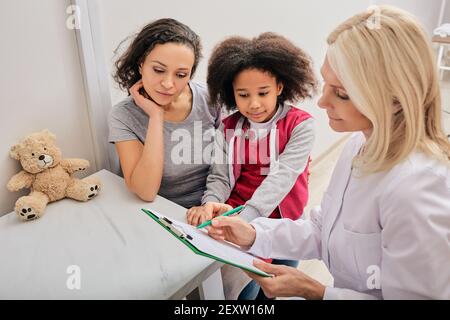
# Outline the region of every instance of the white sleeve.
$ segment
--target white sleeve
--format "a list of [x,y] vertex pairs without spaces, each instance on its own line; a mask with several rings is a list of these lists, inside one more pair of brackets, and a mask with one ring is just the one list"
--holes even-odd
[[321,259],[321,249],[322,211],[320,205],[311,210],[309,219],[301,218],[295,221],[288,219],[271,219],[263,217],[255,219],[251,223],[254,227],[256,231],[256,239],[249,252],[257,256],[265,258],[280,258],[296,260],[307,259]]
[[382,229],[381,287],[383,299],[450,299],[450,177],[448,171],[440,175],[426,168],[418,174],[414,173],[404,178],[400,178],[387,189],[380,200],[381,206],[380,210],[382,214],[380,218]]

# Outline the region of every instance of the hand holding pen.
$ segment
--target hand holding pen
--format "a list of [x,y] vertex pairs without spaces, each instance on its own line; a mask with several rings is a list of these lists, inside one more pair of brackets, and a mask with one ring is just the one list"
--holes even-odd
[[191,225],[196,226],[202,223],[226,212],[233,209],[230,205],[222,203],[216,202],[206,202],[204,205],[190,208],[187,212],[187,222]]
[[244,248],[248,248],[252,246],[256,238],[256,231],[252,225],[239,217],[240,216],[225,216],[221,215],[211,220],[211,224],[207,228],[209,236],[217,240],[223,240],[231,242],[235,244]]
[[[242,205],[226,212],[219,216],[223,216],[225,217],[233,215],[238,213],[243,210],[244,206]],[[213,219],[216,219],[214,218],[209,220],[208,220],[204,222],[197,226],[198,229],[211,225]]]

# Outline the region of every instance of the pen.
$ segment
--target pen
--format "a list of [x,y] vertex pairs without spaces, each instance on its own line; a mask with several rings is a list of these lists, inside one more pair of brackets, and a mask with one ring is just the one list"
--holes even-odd
[[[241,205],[229,211],[228,211],[221,215],[219,216],[229,216],[236,213],[240,211],[244,208],[244,205]],[[198,229],[205,227],[211,224],[212,220],[212,219],[204,222],[197,226]]]

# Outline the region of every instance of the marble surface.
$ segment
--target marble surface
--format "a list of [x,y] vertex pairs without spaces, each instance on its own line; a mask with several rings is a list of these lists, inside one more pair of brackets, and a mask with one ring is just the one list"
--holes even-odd
[[[20,221],[14,212],[0,217],[0,299],[180,299],[197,287],[223,264],[195,254],[140,210],[142,208],[153,209],[179,220],[184,221],[186,209],[158,196],[153,203],[143,202],[126,189],[123,179],[103,169],[94,175],[99,177],[104,185],[97,197],[85,203],[67,199],[49,204],[43,217],[37,220],[26,222]],[[80,287],[77,289],[70,285],[78,274]],[[79,272],[74,272],[69,266],[79,267]]]

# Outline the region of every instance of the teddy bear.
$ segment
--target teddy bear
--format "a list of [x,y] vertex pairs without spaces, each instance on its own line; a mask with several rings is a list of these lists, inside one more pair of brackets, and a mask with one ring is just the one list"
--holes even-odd
[[73,178],[73,173],[77,171],[84,170],[89,167],[89,161],[75,158],[71,159],[61,159],[62,155],[61,151],[56,144],[56,136],[46,129],[42,131],[30,134],[21,142],[11,147],[10,156],[14,159],[19,160],[23,169],[9,180],[6,188],[10,191],[17,191],[24,188],[32,189],[29,195],[21,197],[15,202],[15,211],[21,219],[27,221],[36,219],[42,216],[48,203],[62,199],[66,197],[80,201],[88,201],[97,195],[100,190],[101,184],[98,178],[94,177],[89,177],[82,179]]

